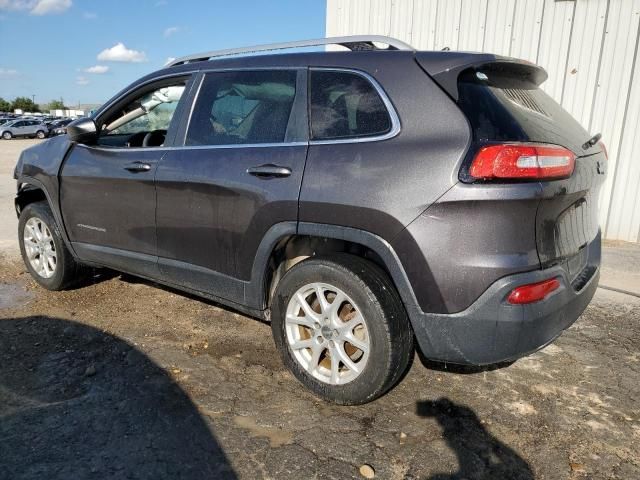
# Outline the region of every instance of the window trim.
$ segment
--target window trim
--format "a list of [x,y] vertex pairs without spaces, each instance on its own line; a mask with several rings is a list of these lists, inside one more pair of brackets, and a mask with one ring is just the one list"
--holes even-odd
[[[167,80],[181,77],[185,78],[185,90],[179,101],[171,121],[170,126],[174,121],[179,122],[182,115],[181,108],[181,102],[189,103],[189,99],[187,97],[191,90],[194,80],[197,77],[198,71],[185,71],[159,76],[140,83],[128,89],[115,97],[102,107],[93,118],[97,125],[101,125],[101,119],[114,108],[119,107],[134,98],[137,93],[155,83],[163,83]],[[169,134],[172,128],[168,128],[165,141],[169,141],[169,145],[153,147],[130,147],[110,146],[98,144],[92,145],[81,145],[88,148],[103,151],[164,151],[175,148],[175,133],[172,134],[172,138],[169,140]],[[179,125],[175,127],[178,129]]]
[[[400,119],[390,99],[382,87],[376,79],[366,72],[357,69],[333,67],[309,67],[309,73],[313,71],[350,73],[362,77],[372,85],[381,99],[389,115],[391,122],[391,129],[384,134],[358,137],[348,137],[332,139],[318,140],[311,139],[311,114],[308,115],[309,123],[309,145],[317,145],[372,142],[381,141],[390,139],[398,135],[401,130],[401,126]],[[308,88],[312,88],[311,77],[309,74]],[[308,108],[310,108],[311,96],[308,94]]]
[[[306,92],[299,91],[306,86],[300,84],[299,71],[306,73],[307,67],[294,66],[288,67],[267,67],[214,68],[199,70],[199,77],[196,81],[195,92],[188,107],[189,111],[184,132],[180,132],[181,139],[176,141],[174,147],[181,150],[190,149],[219,149],[242,148],[276,147],[299,146],[308,145],[308,134],[306,139],[302,140],[287,141],[272,143],[219,144],[215,145],[187,145],[186,141],[195,107],[201,92],[201,89],[207,74],[223,73],[263,71],[292,71],[296,72],[296,80],[295,78],[296,90],[289,120],[294,113],[294,110],[298,105],[301,95],[306,103]],[[285,137],[286,138],[290,126],[288,122]]]

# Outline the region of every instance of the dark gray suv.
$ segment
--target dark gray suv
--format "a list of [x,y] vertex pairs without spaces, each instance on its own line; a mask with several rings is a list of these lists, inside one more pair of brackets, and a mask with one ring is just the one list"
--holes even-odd
[[[528,62],[486,54],[416,51],[400,41],[383,37],[347,37],[206,53],[183,58],[125,88],[93,115],[68,125],[68,133],[23,151],[15,170],[20,245],[27,270],[44,287],[56,291],[80,280],[88,267],[108,267],[191,292],[271,322],[274,340],[285,364],[315,394],[343,405],[369,402],[390,389],[403,375],[414,353],[414,339],[426,358],[452,363],[482,365],[517,359],[550,343],[578,318],[593,296],[599,279],[600,249],[597,202],[607,163],[605,148],[538,87],[547,77],[544,70]],[[247,52],[336,43],[352,50],[256,55]]]

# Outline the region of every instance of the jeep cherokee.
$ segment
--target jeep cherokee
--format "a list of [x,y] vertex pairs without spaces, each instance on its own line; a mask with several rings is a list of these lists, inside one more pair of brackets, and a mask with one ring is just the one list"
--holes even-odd
[[[607,163],[605,148],[539,87],[548,76],[542,68],[524,61],[481,53],[416,51],[400,41],[385,37],[357,36],[211,52],[182,58],[123,89],[92,116],[68,125],[68,133],[23,151],[15,169],[21,252],[27,269],[38,283],[49,290],[60,290],[81,279],[88,267],[108,267],[187,291],[271,322],[273,338],[287,368],[316,395],[341,404],[359,404],[373,400],[392,388],[406,371],[416,342],[426,358],[451,363],[480,365],[514,360],[549,344],[579,317],[593,296],[599,279],[600,249],[597,202]],[[246,55],[254,52],[337,43],[350,50]]]

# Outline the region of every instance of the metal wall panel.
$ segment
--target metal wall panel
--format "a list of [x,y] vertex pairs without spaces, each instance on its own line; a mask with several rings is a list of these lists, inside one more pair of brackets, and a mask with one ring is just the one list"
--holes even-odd
[[516,3],[512,33],[512,40],[509,55],[527,60],[532,62],[536,62],[538,53],[544,8],[544,0],[518,0]]
[[640,242],[640,161],[635,161],[640,145],[640,65],[638,46],[640,35],[640,0],[327,0],[327,35],[341,35],[371,33],[395,36],[422,50],[453,49],[489,52],[521,58],[540,64],[549,72],[549,78],[542,87],[559,102],[592,133],[601,132],[609,152],[609,173],[600,199],[601,223],[605,238]]

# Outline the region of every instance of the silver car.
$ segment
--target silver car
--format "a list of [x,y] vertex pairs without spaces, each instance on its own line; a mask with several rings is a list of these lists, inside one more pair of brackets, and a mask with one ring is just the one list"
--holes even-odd
[[37,120],[15,120],[17,121],[9,122],[0,126],[0,137],[6,140],[9,140],[14,137],[36,137],[40,139],[44,139],[48,135],[49,131],[48,127],[44,124]]

